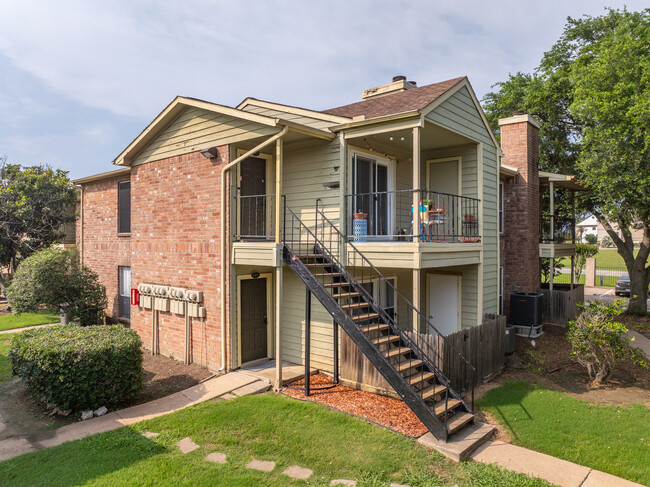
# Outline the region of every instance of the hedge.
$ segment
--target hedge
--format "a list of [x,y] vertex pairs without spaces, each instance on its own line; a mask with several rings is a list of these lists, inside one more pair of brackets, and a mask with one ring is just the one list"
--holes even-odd
[[32,395],[63,410],[79,411],[127,404],[134,399],[142,384],[142,343],[136,332],[125,328],[121,325],[81,327],[73,324],[24,331],[12,339],[9,354],[13,374],[21,377]]

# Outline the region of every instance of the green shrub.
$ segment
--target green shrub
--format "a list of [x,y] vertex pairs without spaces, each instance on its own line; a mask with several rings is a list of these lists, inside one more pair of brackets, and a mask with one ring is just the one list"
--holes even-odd
[[628,329],[622,324],[614,320],[623,310],[623,300],[616,300],[610,304],[596,301],[588,302],[582,306],[582,312],[576,320],[570,321],[567,337],[571,346],[571,354],[576,358],[577,362],[586,368],[593,385],[597,385],[608,380],[613,373],[616,362],[625,359],[630,359],[643,368],[647,368],[643,354],[639,349],[632,346],[631,341],[627,334]]
[[9,355],[13,374],[19,376],[26,384],[32,395],[63,410],[78,411],[97,408],[103,405],[109,407],[126,403],[133,400],[142,384],[142,343],[136,332],[125,328],[121,325],[80,327],[76,325],[60,325],[41,329],[28,330],[12,338]]
[[60,310],[67,314],[70,320],[85,325],[95,325],[102,322],[107,304],[105,288],[99,283],[98,276],[91,270],[80,265],[75,250],[50,247],[34,254],[21,262],[7,291],[7,299],[15,312],[33,312],[43,307]]
[[597,236],[596,234],[586,234],[585,236],[585,240],[587,244],[593,245],[597,245],[598,241]]

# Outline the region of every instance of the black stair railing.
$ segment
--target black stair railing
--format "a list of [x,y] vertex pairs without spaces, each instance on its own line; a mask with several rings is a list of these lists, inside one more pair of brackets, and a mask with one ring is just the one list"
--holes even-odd
[[[283,231],[285,247],[293,254],[292,259],[300,258],[323,288],[338,299],[347,315],[368,335],[377,334],[373,339],[373,345],[383,349],[384,356],[390,359],[392,366],[401,373],[421,401],[436,400],[436,404],[444,403],[441,414],[443,423],[446,427],[451,402],[472,414],[474,405],[474,375],[476,370],[459,351],[444,338],[433,325],[394,285],[394,280],[383,275],[353,244],[346,242],[344,236],[318,205],[314,213],[309,212],[303,213],[304,223],[285,203]],[[469,405],[452,386],[442,370],[443,363],[456,364],[467,372],[466,392],[472,392]]]

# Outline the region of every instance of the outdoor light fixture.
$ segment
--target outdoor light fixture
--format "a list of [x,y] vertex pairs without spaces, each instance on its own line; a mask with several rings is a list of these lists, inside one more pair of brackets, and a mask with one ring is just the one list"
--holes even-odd
[[203,156],[210,159],[215,158],[216,158],[218,154],[218,150],[217,147],[211,147],[201,150],[200,152]]

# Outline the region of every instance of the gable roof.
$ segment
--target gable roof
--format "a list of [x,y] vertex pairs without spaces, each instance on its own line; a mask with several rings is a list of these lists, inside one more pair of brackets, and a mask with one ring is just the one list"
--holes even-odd
[[392,115],[400,113],[421,110],[425,108],[467,77],[459,77],[445,81],[382,96],[335,108],[324,110],[322,113],[350,118],[362,116],[366,119]]
[[324,112],[304,108],[290,105],[283,104],[257,99],[253,97],[246,97],[235,109],[245,110],[247,106],[253,105],[259,107],[273,109],[284,112],[294,114],[334,123],[341,123],[347,121],[350,117],[328,114]]

